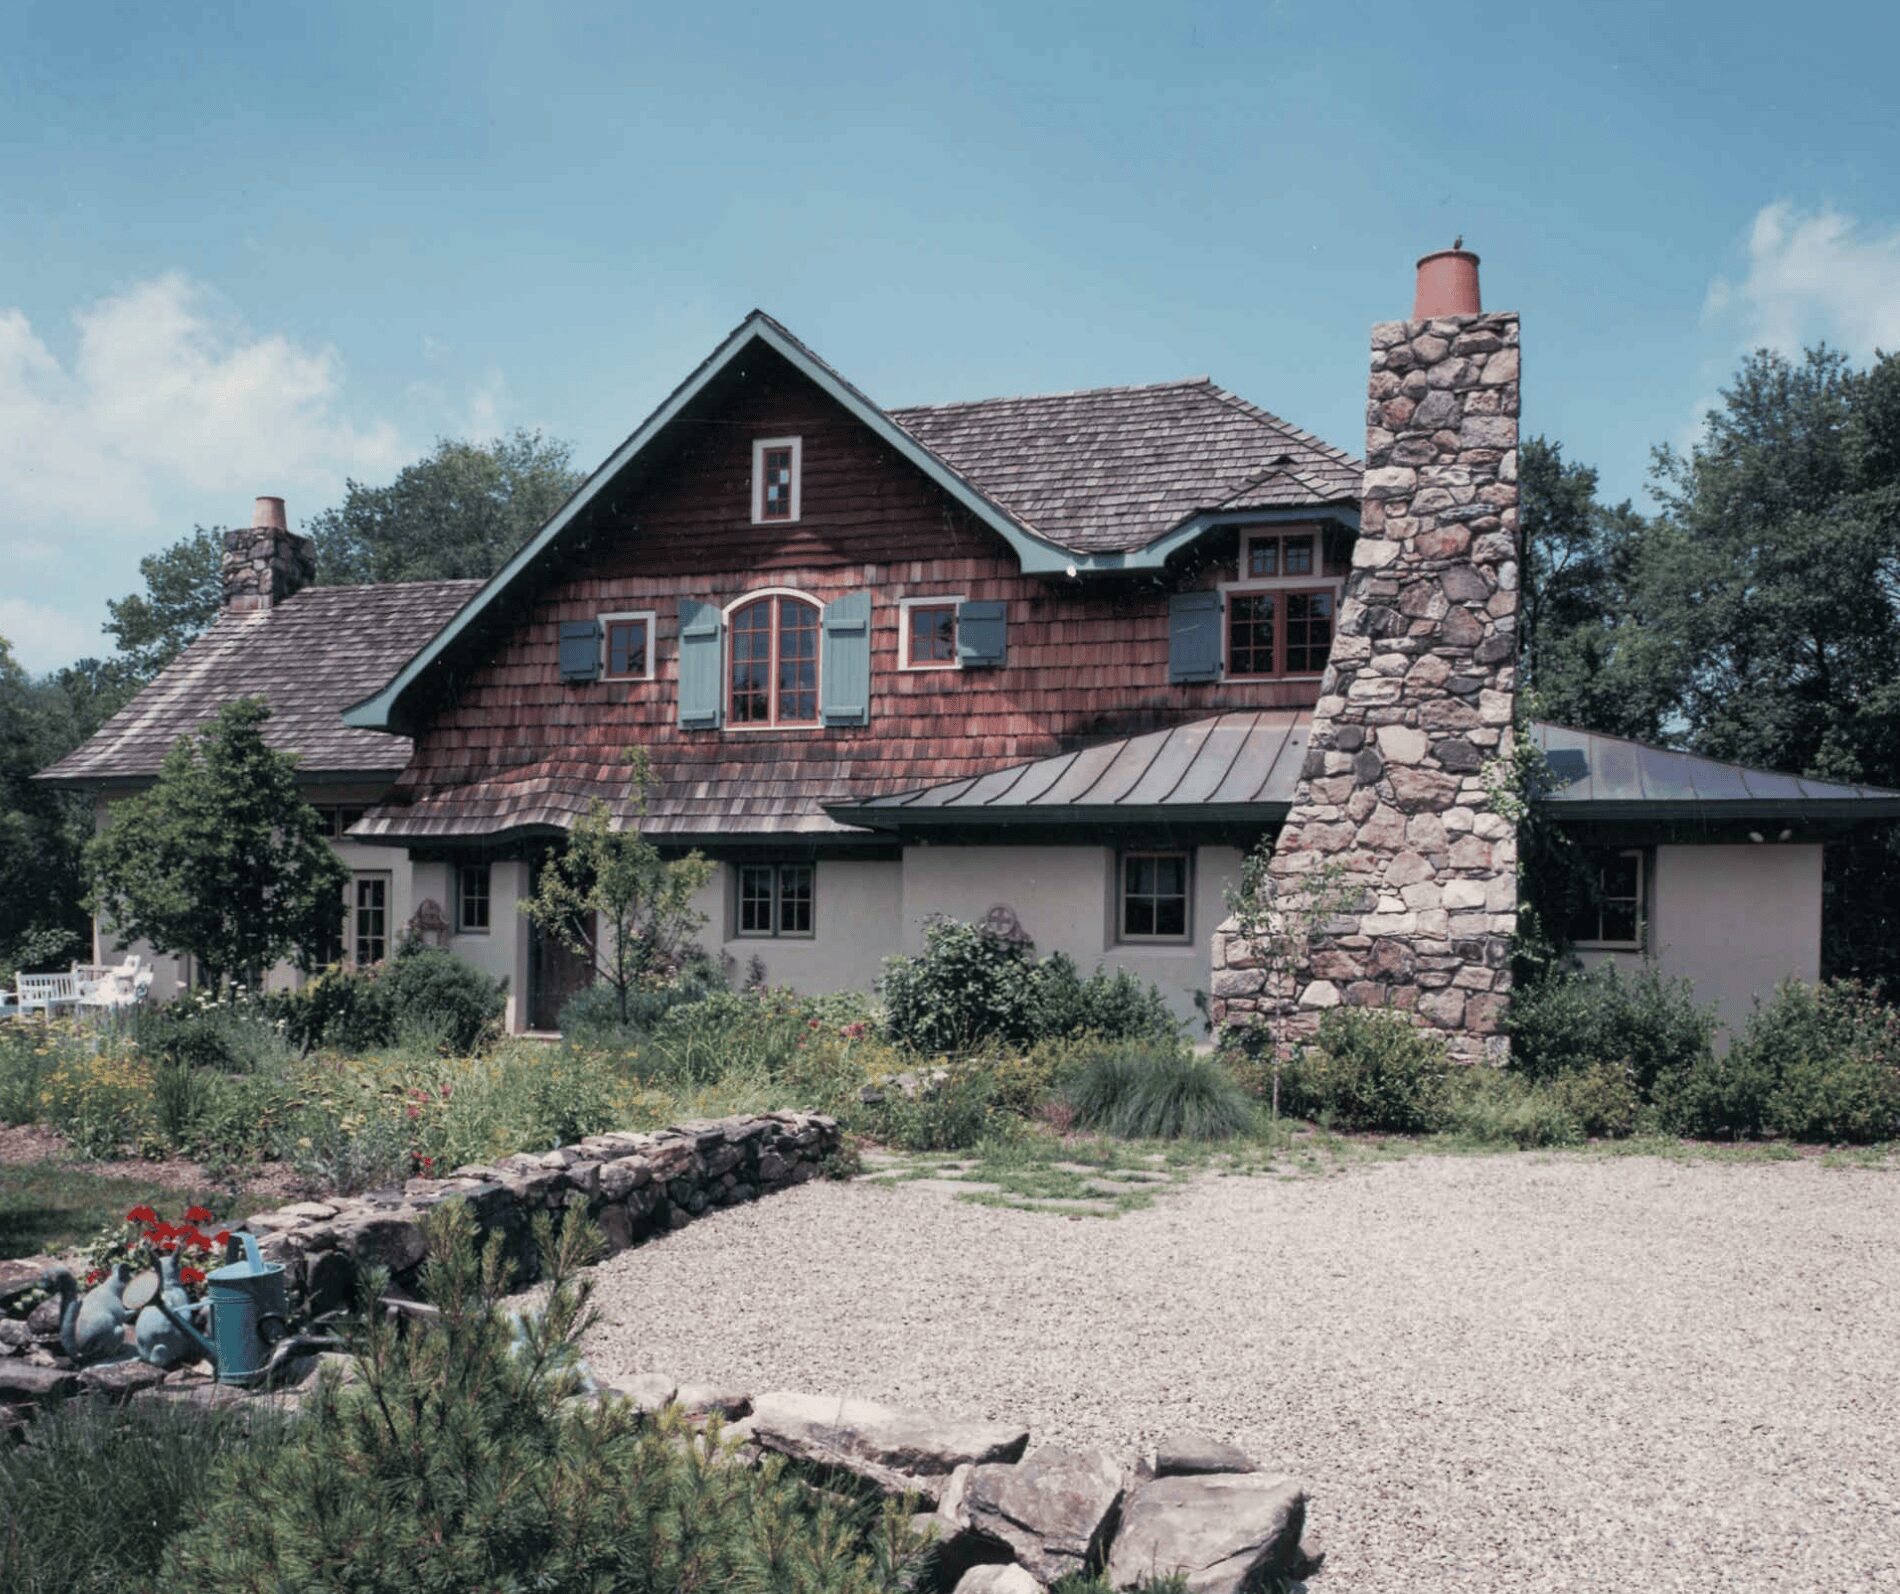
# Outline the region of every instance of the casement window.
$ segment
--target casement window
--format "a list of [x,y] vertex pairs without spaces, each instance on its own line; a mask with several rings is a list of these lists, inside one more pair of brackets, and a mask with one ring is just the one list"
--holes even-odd
[[461,864],[457,874],[457,907],[456,928],[458,934],[487,934],[491,926],[491,867],[488,863]]
[[964,600],[959,597],[920,597],[900,600],[900,668],[907,670],[953,670],[961,667],[959,652],[959,612]]
[[801,510],[802,441],[796,437],[754,440],[753,447],[752,518],[754,524],[788,523],[799,521]]
[[326,836],[333,840],[345,839],[348,830],[365,816],[367,809],[361,806],[323,807],[317,810]]
[[384,961],[389,951],[390,878],[387,873],[358,873],[353,876],[350,885],[347,928],[351,964],[358,968],[366,968]]
[[[1225,674],[1234,679],[1312,678],[1324,673],[1331,650],[1337,614],[1339,583],[1323,575],[1324,553],[1321,535],[1315,528],[1288,532],[1247,532],[1241,537],[1240,580],[1223,587]],[[1197,667],[1173,672],[1176,680],[1209,679],[1204,660],[1196,656]],[[1177,628],[1193,633],[1200,623],[1196,615],[1183,611],[1176,616]],[[1177,595],[1177,604],[1189,595]]]
[[734,866],[733,934],[737,938],[811,938],[814,934],[815,864],[808,863],[750,863]]
[[654,672],[654,614],[648,611],[601,615],[602,675],[607,680],[643,681],[652,679]]
[[1589,897],[1577,906],[1567,927],[1569,938],[1580,948],[1641,951],[1645,948],[1647,925],[1647,854],[1643,848],[1597,850],[1586,855],[1587,882],[1591,889]]
[[808,726],[819,724],[819,675],[820,609],[814,602],[788,594],[769,594],[742,603],[728,615],[729,645],[728,724],[735,727]]
[[1118,863],[1117,939],[1125,943],[1185,943],[1190,939],[1192,859],[1187,851],[1132,851],[1121,854]]

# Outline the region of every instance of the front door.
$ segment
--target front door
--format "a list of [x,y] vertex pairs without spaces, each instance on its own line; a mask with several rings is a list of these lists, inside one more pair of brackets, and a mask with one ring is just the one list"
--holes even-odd
[[594,972],[589,954],[575,951],[532,919],[530,923],[528,1014],[528,1027],[537,1031],[555,1031],[559,1026],[560,1013],[570,999],[593,982]]

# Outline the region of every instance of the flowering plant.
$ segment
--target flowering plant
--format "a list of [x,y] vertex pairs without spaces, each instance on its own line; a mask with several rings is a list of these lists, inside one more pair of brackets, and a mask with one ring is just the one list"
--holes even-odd
[[206,1233],[206,1227],[217,1222],[210,1210],[196,1204],[186,1209],[180,1222],[166,1221],[149,1203],[128,1210],[122,1222],[101,1232],[86,1251],[87,1267],[81,1288],[91,1288],[104,1280],[116,1264],[124,1262],[136,1269],[157,1267],[161,1255],[176,1255],[180,1282],[194,1301],[203,1297],[209,1272],[223,1262],[224,1246],[231,1236],[228,1228]]

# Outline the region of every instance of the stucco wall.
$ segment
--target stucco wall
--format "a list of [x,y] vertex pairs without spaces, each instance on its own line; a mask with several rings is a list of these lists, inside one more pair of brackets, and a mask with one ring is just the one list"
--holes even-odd
[[[511,1032],[525,1028],[529,941],[526,921],[518,906],[528,890],[528,865],[521,861],[498,861],[490,864],[490,894],[489,929],[487,933],[453,933],[449,943],[450,950],[490,975],[509,982],[504,1022]],[[452,923],[456,920],[454,884],[448,864],[420,864],[416,866],[417,893],[434,897]]]
[[817,860],[813,912],[814,934],[810,937],[737,937],[733,906],[733,864],[722,862],[712,882],[695,899],[695,907],[708,918],[700,939],[709,952],[724,956],[735,984],[744,983],[754,956],[763,964],[766,982],[813,994],[872,989],[883,959],[898,949],[903,865],[894,859],[824,858]]
[[[1723,1023],[1736,1030],[1746,1021],[1756,995],[1765,998],[1786,978],[1817,979],[1820,971],[1823,849],[1818,845],[1748,845],[1660,846],[1656,850],[1649,924],[1650,947],[1660,969],[1666,976],[1690,979],[1701,1002],[1714,1005]],[[1627,970],[1641,967],[1636,953],[1585,952],[1586,965],[1610,961]]]

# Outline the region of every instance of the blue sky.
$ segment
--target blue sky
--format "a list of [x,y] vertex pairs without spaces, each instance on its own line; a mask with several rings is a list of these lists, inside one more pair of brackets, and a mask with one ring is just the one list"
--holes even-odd
[[776,314],[882,403],[895,404],[1206,374],[1352,450],[1361,446],[1366,326],[1409,309],[1412,259],[1461,233],[1483,255],[1486,304],[1524,313],[1526,424],[1600,467],[1611,492],[1640,495],[1651,444],[1683,440],[1746,346],[1828,338],[1860,354],[1900,344],[1900,136],[1889,79],[1900,27],[1892,6],[1215,4],[678,6],[399,5],[119,7],[30,1],[12,9],[0,86],[0,631],[34,669],[102,650],[104,601],[137,586],[137,558],[200,524],[242,521],[256,492],[284,493],[297,522],[336,498],[346,477],[381,481],[438,437],[536,425],[568,440],[591,467],[755,304]]

